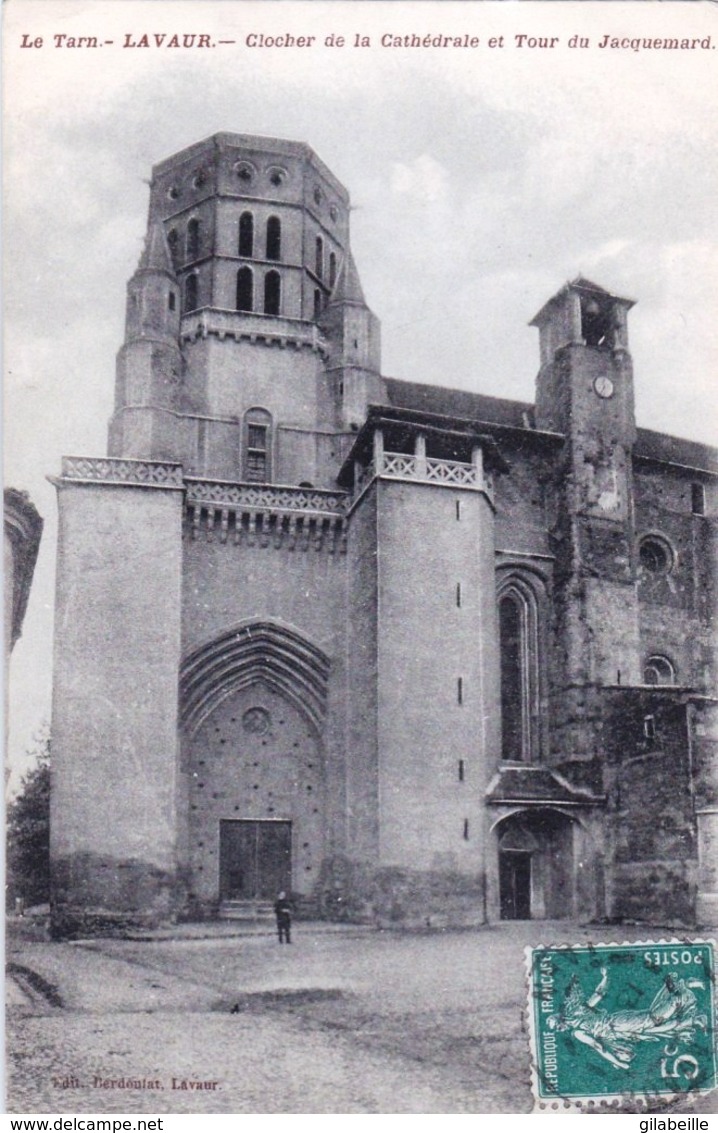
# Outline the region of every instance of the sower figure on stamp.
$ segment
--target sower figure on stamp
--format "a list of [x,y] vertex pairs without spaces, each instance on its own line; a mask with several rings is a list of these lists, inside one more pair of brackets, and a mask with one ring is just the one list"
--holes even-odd
[[679,979],[676,973],[668,973],[647,1008],[607,1011],[598,1006],[608,986],[607,968],[601,968],[601,979],[592,994],[586,998],[575,975],[570,982],[561,1014],[548,1017],[547,1024],[550,1030],[570,1031],[577,1040],[590,1047],[604,1059],[619,1069],[628,1069],[635,1055],[635,1044],[647,1041],[659,1041],[668,1036],[679,1042],[690,1043],[694,1038],[696,1029],[705,1031],[707,1027],[707,1015],[698,1013],[698,1002],[693,990],[705,987],[699,979]]
[[291,943],[291,920],[292,908],[291,903],[287,897],[286,893],[283,891],[279,893],[274,906],[274,911],[276,916],[278,936],[280,945],[282,942]]

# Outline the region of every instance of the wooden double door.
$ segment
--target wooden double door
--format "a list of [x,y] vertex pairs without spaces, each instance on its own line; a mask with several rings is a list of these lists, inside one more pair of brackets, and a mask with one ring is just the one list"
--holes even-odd
[[529,852],[508,850],[499,852],[500,917],[506,920],[522,919],[531,919],[531,880],[532,856]]
[[220,900],[275,900],[280,891],[291,891],[291,821],[220,820]]

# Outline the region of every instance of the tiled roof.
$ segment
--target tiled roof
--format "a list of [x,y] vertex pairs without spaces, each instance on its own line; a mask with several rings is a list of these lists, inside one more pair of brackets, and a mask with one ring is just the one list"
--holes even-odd
[[563,803],[589,805],[604,802],[603,798],[583,789],[575,788],[559,774],[546,767],[535,765],[526,765],[522,767],[513,766],[501,767],[489,787],[486,801],[494,803],[510,802],[547,803]]
[[673,463],[689,467],[718,473],[718,450],[708,445],[639,428],[637,432],[637,440],[634,450],[634,458],[645,459]]
[[534,422],[534,409],[532,404],[478,394],[470,391],[453,389],[390,378],[385,378],[389,404],[396,407],[518,428],[532,429]]
[[[392,406],[419,412],[439,414],[507,428],[523,429],[528,433],[536,432],[534,406],[530,403],[489,396],[469,391],[386,378],[385,382],[389,401]],[[707,445],[645,429],[638,428],[634,455],[638,459],[668,462],[718,473],[718,450]]]

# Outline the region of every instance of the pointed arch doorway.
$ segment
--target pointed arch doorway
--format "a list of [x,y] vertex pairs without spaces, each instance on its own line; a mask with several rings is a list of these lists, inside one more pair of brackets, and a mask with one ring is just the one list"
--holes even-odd
[[210,908],[227,901],[274,900],[281,890],[308,896],[319,879],[324,850],[326,819],[326,789],[322,746],[315,727],[292,702],[261,680],[232,692],[216,705],[190,739],[186,747],[189,795],[188,830],[188,863],[194,900]]
[[574,912],[574,822],[564,813],[554,808],[541,807],[517,812],[500,821],[496,829],[498,849],[499,901],[500,918],[504,920],[547,919],[562,919],[571,917]]
[[327,826],[327,789],[323,739],[329,665],[326,655],[289,627],[265,622],[240,625],[189,654],[183,663],[180,682],[183,730],[183,755],[187,801],[187,865],[190,907],[211,914],[222,901],[273,900],[281,889],[308,897],[320,880]]

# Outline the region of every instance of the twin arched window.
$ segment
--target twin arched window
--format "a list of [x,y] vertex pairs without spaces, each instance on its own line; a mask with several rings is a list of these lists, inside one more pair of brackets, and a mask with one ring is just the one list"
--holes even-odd
[[[254,308],[254,275],[251,267],[241,267],[237,273],[236,284],[236,310],[242,312],[252,312]],[[281,311],[281,278],[278,271],[270,270],[264,275],[263,313],[270,315],[279,315]]]
[[[240,215],[239,222],[238,245],[238,253],[240,257],[252,258],[254,254],[255,233],[254,216],[250,211],[245,211]],[[275,216],[270,216],[267,221],[265,243],[265,259],[272,261],[279,262],[281,258],[281,219]]]
[[511,761],[531,761],[539,756],[539,606],[535,590],[526,580],[513,574],[502,583],[499,591],[498,606],[500,650],[502,745],[502,758]]

